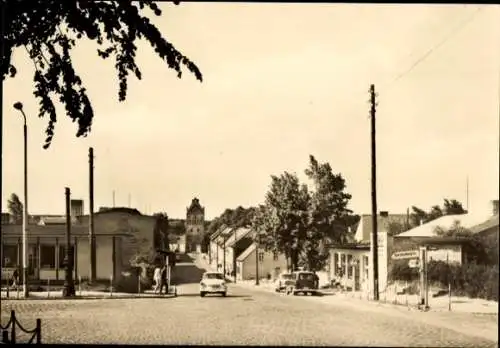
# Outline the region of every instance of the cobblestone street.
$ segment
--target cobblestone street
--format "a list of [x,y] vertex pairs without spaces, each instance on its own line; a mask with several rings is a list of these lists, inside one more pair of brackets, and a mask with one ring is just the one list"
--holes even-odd
[[[212,344],[227,345],[231,344],[276,345],[346,345],[431,346],[491,347],[498,346],[496,342],[475,336],[465,329],[461,332],[401,315],[386,314],[382,311],[372,311],[359,308],[330,305],[300,297],[280,296],[276,294],[244,288],[234,285],[230,286],[228,297],[199,297],[196,278],[202,271],[192,264],[182,264],[177,267],[177,274],[184,274],[184,280],[178,289],[179,298],[153,299],[144,298],[134,299],[68,300],[48,300],[2,301],[2,324],[6,323],[10,310],[14,308],[21,323],[28,328],[34,326],[36,317],[42,318],[42,343],[113,343],[136,344]],[[23,342],[21,335],[17,342]]]

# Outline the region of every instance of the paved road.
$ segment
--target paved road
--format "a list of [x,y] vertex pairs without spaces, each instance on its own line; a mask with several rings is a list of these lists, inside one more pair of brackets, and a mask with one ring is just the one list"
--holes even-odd
[[228,345],[232,344],[273,345],[342,345],[427,346],[496,347],[497,343],[455,331],[424,323],[406,317],[331,305],[301,297],[287,297],[230,285],[228,297],[199,297],[197,284],[202,270],[190,263],[179,263],[174,275],[181,284],[178,290],[180,296],[176,298],[146,299],[60,300],[2,301],[2,324],[6,323],[8,312],[11,308],[15,309],[22,323],[30,329],[34,324],[34,318],[41,317],[43,326],[43,343],[116,343],[139,344],[205,344]]

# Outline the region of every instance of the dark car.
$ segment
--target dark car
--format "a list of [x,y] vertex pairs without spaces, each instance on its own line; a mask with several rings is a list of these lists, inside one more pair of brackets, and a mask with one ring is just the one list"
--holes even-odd
[[293,272],[293,276],[294,284],[287,288],[287,293],[296,295],[300,293],[306,295],[313,295],[317,293],[319,287],[318,276],[314,272],[308,271],[297,271]]

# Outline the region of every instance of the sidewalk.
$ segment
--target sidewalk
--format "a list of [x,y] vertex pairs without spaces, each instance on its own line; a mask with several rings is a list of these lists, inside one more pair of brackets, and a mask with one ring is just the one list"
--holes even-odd
[[18,298],[17,292],[10,291],[9,298],[4,290],[0,293],[2,301],[6,301],[11,300],[15,301],[20,300],[57,300],[92,299],[106,299],[117,298],[121,299],[138,298],[161,298],[174,297],[174,294],[160,295],[152,293],[142,293],[138,294],[113,292],[91,291],[76,291],[75,297],[66,298],[62,296],[62,291],[54,291],[50,292],[46,291],[37,292],[31,291],[27,299],[24,298],[24,294],[20,290]]

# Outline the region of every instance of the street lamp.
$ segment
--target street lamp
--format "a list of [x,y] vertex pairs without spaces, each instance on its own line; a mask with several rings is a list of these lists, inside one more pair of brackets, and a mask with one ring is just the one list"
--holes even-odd
[[27,256],[27,239],[28,217],[28,186],[27,163],[27,127],[26,116],[23,110],[23,104],[20,102],[16,102],[13,106],[16,110],[20,111],[24,121],[24,196],[23,217],[22,226],[23,224],[22,240],[23,258],[22,256],[23,278],[23,293],[25,298],[29,296],[28,284],[27,286],[28,281]]

